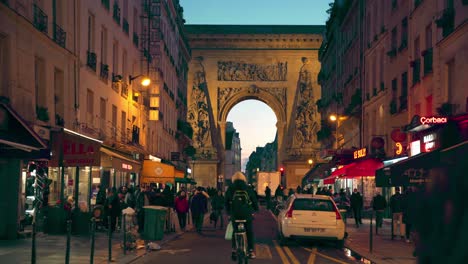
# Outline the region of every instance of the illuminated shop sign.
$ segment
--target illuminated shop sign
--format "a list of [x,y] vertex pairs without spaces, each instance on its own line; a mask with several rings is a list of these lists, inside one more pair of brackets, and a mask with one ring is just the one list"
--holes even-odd
[[397,155],[401,155],[403,152],[403,147],[402,143],[398,142],[396,143],[395,144],[395,154]]
[[133,166],[129,164],[122,163],[122,169],[132,170]]
[[425,135],[422,140],[423,145],[423,151],[425,152],[429,152],[433,150],[437,147],[437,134],[435,133],[430,133],[432,134]]
[[354,156],[354,159],[362,158],[366,156],[367,152],[366,148],[361,148],[363,149],[359,149],[353,152]]
[[410,143],[410,156],[414,156],[421,153],[421,147],[420,140],[416,140],[418,141],[414,141]]
[[426,124],[443,124],[447,123],[447,117],[437,117],[431,116],[433,117],[420,117],[420,120],[421,124],[425,125]]

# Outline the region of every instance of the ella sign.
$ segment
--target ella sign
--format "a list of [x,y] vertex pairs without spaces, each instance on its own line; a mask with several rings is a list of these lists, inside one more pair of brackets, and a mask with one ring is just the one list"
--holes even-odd
[[443,124],[447,123],[447,117],[437,117],[431,116],[433,117],[420,117],[420,120],[421,124],[425,125],[426,124]]

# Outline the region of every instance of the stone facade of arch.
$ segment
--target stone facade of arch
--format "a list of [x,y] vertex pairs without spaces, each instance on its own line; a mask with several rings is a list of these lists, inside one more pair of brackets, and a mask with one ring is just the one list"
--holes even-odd
[[[278,146],[278,166],[285,166],[286,174],[285,184],[289,187],[295,187],[300,184],[302,178],[309,168],[308,159],[317,157],[321,145],[316,141],[316,132],[320,130],[320,115],[317,111],[316,102],[321,96],[321,89],[317,82],[320,65],[318,59],[318,50],[322,42],[321,27],[311,26],[296,27],[292,26],[186,26],[193,58],[189,66],[188,85],[188,121],[194,130],[193,145],[196,149],[195,162],[192,175],[200,186],[217,186],[217,175],[224,175],[224,145],[226,120],[230,110],[237,104],[248,99],[256,99],[270,106],[277,118]],[[228,174],[223,178],[229,178]]]

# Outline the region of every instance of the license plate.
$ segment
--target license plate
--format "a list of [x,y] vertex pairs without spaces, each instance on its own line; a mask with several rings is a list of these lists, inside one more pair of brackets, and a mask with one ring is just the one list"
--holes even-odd
[[320,233],[325,231],[325,229],[321,228],[304,228],[304,232],[309,232]]

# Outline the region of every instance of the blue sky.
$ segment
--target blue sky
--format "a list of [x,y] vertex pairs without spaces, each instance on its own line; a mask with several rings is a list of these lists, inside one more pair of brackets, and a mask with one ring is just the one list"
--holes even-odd
[[[184,16],[187,24],[236,24],[275,25],[324,25],[328,17],[326,11],[333,0],[180,0],[180,3],[184,9]],[[252,151],[258,146],[263,146],[267,143],[273,141],[276,133],[276,116],[270,107],[260,101],[250,100],[246,100],[236,105],[231,111],[228,116],[228,121],[234,122],[234,126],[240,134],[242,151],[242,168],[244,169],[247,160]]]

